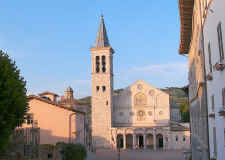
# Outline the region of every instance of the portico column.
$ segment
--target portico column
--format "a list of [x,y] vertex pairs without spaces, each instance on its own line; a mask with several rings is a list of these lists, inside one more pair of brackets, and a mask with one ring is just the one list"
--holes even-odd
[[166,140],[165,135],[163,135],[163,150],[166,150],[166,142],[167,144]]
[[146,149],[146,134],[143,135],[144,145],[144,149]]
[[123,148],[126,149],[126,134],[124,132],[123,137]]
[[153,136],[153,146],[155,152],[156,150],[156,134],[154,129]]
[[133,149],[136,149],[136,134],[133,134]]
[[116,132],[115,136],[115,140],[114,138],[115,144],[115,150],[117,150],[118,143],[117,134]]

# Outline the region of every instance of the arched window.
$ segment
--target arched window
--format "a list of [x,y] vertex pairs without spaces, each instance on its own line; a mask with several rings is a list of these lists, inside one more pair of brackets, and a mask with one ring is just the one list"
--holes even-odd
[[139,93],[135,95],[134,100],[134,104],[137,105],[146,105],[147,101],[145,94],[141,93]]
[[100,69],[100,60],[99,56],[96,56],[96,73],[99,73]]
[[96,91],[99,91],[99,88],[101,87],[97,86],[96,87]]
[[103,93],[104,92],[106,91],[106,86],[102,86]]
[[106,58],[105,56],[102,56],[102,71],[103,73],[106,72],[106,60],[105,62]]

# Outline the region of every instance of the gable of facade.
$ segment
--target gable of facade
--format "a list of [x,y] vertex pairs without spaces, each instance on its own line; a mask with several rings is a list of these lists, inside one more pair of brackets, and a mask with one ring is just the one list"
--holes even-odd
[[156,126],[168,125],[168,123],[170,119],[170,110],[169,95],[166,93],[154,87],[147,83],[142,80],[139,80],[135,82],[135,83],[119,92],[118,94],[114,95],[113,104],[113,120],[114,126]]

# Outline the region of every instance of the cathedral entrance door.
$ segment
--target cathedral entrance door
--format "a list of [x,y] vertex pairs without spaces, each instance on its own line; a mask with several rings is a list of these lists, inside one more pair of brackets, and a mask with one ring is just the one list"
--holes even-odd
[[159,139],[159,148],[163,148],[163,137]]
[[138,138],[138,147],[140,148],[144,148],[144,140],[143,135],[139,135]]
[[157,148],[163,148],[163,142],[164,144],[163,139],[163,135],[159,134],[156,136],[157,140]]
[[123,144],[123,135],[119,134],[118,136],[117,134],[117,148],[123,148],[124,147]]

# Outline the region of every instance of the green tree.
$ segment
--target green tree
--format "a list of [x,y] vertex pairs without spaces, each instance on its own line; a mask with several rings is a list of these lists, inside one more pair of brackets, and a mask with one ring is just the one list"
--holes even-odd
[[190,122],[190,117],[189,106],[188,102],[183,102],[185,103],[180,104],[179,108],[183,122]]
[[85,160],[87,156],[87,152],[86,149],[83,145],[79,144],[64,144],[66,143],[58,145],[62,147],[61,148],[62,160]]
[[8,55],[1,50],[0,51],[0,151],[2,151],[6,149],[9,139],[15,128],[23,122],[24,118],[24,116],[28,108],[28,105],[26,95],[26,89],[25,87],[26,83],[23,78],[23,77],[20,76],[20,72],[16,65],[15,66],[15,62],[10,59]]

